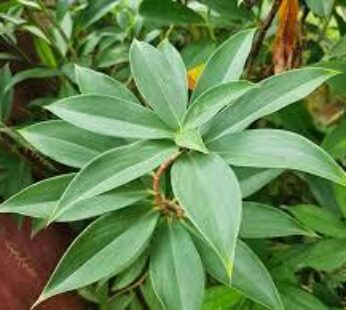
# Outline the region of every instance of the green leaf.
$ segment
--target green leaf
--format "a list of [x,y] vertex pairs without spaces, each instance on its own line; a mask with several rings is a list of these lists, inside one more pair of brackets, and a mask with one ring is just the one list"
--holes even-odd
[[93,197],[125,184],[151,171],[157,167],[170,157],[177,151],[177,147],[170,143],[165,141],[144,141],[131,144],[126,146],[113,149],[104,153],[97,157],[80,171],[72,181],[59,202],[52,218],[57,218],[75,203],[85,199]]
[[243,242],[239,240],[236,248],[233,281],[232,287],[233,286],[245,295],[254,300],[274,310],[284,310],[278,291],[269,273],[264,265],[251,249]]
[[63,257],[56,268],[38,300],[40,302],[58,294],[76,289],[90,284],[110,275],[108,274],[119,272],[123,270],[139,257],[147,245],[155,227],[158,217],[158,213],[151,212],[146,206],[141,207],[125,209],[101,218],[90,225],[82,232],[72,244]]
[[186,114],[184,118],[184,128],[195,128],[199,127],[211,119],[221,110],[226,106],[233,103],[237,99],[243,95],[255,85],[251,83],[244,81],[237,81],[235,82],[231,82],[219,85],[212,88],[205,92],[201,95],[190,105]]
[[233,261],[236,240],[239,230],[241,218],[241,192],[236,177],[231,169],[221,158],[214,154],[190,153],[179,158],[174,164],[172,170],[172,185],[174,194],[185,211],[188,217],[201,235],[220,259],[229,276],[232,272],[234,260]]
[[144,254],[139,258],[130,266],[116,277],[115,281],[111,289],[113,291],[121,290],[122,289],[128,286],[138,278],[142,272],[147,263],[148,259],[148,255]]
[[47,179],[34,184],[27,187],[4,202],[0,206],[0,213],[15,213],[40,218],[48,218],[64,191],[75,175],[76,174],[68,174]]
[[79,88],[82,94],[90,94],[115,97],[122,101],[127,101],[135,103],[139,103],[138,99],[133,95],[131,91],[126,88],[123,84],[112,78],[106,75],[96,71],[86,68],[78,66],[75,66],[76,77]]
[[326,306],[318,299],[313,295],[300,288],[293,286],[289,284],[281,284],[280,287],[281,295],[285,310],[305,310],[309,309],[318,310],[326,310],[331,309]]
[[178,25],[203,24],[204,22],[203,18],[197,13],[191,9],[184,5],[178,2],[174,2],[171,0],[162,0],[158,1],[154,0],[143,0],[140,5],[139,12],[145,19],[145,21],[153,24],[159,26],[170,26],[171,24]]
[[306,2],[309,8],[316,14],[323,17],[329,17],[331,14],[334,6],[335,0],[306,0]]
[[96,22],[109,12],[117,5],[118,1],[119,0],[97,0],[99,1],[94,1],[90,2],[80,14],[78,19],[77,22],[79,28],[83,28],[84,29]]
[[346,225],[341,219],[331,212],[313,205],[299,205],[287,207],[287,210],[292,214],[302,223],[307,227],[312,230],[331,237],[340,238],[346,238]]
[[251,29],[249,30],[241,31],[234,35],[226,41],[213,53],[208,61],[204,70],[194,90],[191,101],[195,101],[202,93],[219,84],[228,82],[238,80],[241,75],[252,46],[252,42],[256,29]]
[[203,141],[199,133],[196,129],[186,129],[188,130],[183,130],[178,132],[175,136],[175,142],[178,146],[189,149],[198,151],[204,153],[208,153],[208,151],[205,146]]
[[169,138],[173,135],[170,129],[165,126],[162,122],[152,111],[137,104],[115,98],[110,96],[88,95],[80,95],[78,96],[68,97],[48,106],[47,109],[66,121],[78,127],[97,133],[109,136],[132,138],[154,139]]
[[229,287],[225,286],[215,286],[210,288],[206,291],[205,298],[203,304],[203,310],[227,310],[232,309],[241,301],[243,297],[240,293],[233,289]]
[[167,60],[170,64],[172,72],[174,75],[173,81],[179,86],[179,91],[182,91],[181,98],[186,110],[186,106],[188,102],[188,82],[187,71],[185,65],[181,56],[177,49],[166,39],[161,42],[158,48],[163,54]]
[[112,148],[123,145],[124,141],[116,138],[99,135],[79,128],[71,125],[63,121],[55,120],[53,121],[41,122],[20,130],[20,134],[33,146],[39,151],[49,157],[60,163],[73,167],[81,168],[98,155]]
[[260,190],[265,186],[276,178],[281,174],[282,174],[283,170],[279,169],[263,169],[244,167],[232,167],[235,173],[239,182],[242,194],[243,199],[248,197]]
[[9,118],[11,112],[13,100],[13,90],[12,88],[8,88],[7,85],[11,83],[12,77],[12,76],[9,65],[4,65],[0,70],[0,120],[5,121]]
[[[14,213],[47,220],[52,214],[59,200],[72,180],[75,174],[68,174],[46,179],[36,183],[22,190],[0,205],[0,213]],[[61,222],[67,222],[80,220],[89,218],[123,208],[133,204],[147,197],[148,192],[140,181],[134,181],[130,183],[100,195],[80,201],[74,204],[57,218],[56,221]]]
[[248,93],[241,97],[234,103],[228,107],[214,119],[206,137],[209,141],[214,140],[226,134],[242,130],[248,126],[254,121],[260,118],[277,111],[291,104],[304,98],[326,81],[336,75],[336,71],[320,68],[305,68],[290,71],[271,77],[260,82],[257,88],[252,89]]
[[329,133],[326,136],[322,144],[322,147],[330,154],[335,158],[338,159],[344,157],[346,154],[346,121],[343,121],[340,125],[335,128]]
[[202,305],[205,283],[203,266],[198,253],[189,235],[179,223],[167,223],[164,228],[159,231],[150,263],[150,278],[156,295],[166,310],[175,310],[179,309],[194,310],[200,310]]
[[268,205],[252,202],[244,202],[243,207],[242,219],[240,231],[240,236],[243,238],[270,238],[294,235],[302,235],[313,236],[314,233],[305,228],[297,221],[286,213],[277,208],[272,207]]
[[180,80],[176,80],[178,67],[182,65],[178,61],[178,57],[167,57],[167,50],[165,53],[157,49],[146,43],[135,40],[131,46],[130,55],[130,61],[132,73],[136,84],[140,92],[145,100],[154,110],[156,114],[172,128],[177,129],[181,127],[183,117],[186,111],[187,99],[187,89],[185,83]]
[[219,154],[231,165],[247,167],[272,168],[293,169],[316,175],[340,184],[346,185],[346,178],[343,169],[322,149],[305,138],[294,133],[280,130],[260,129],[256,130],[248,130],[243,132],[226,135],[208,144],[209,149]]

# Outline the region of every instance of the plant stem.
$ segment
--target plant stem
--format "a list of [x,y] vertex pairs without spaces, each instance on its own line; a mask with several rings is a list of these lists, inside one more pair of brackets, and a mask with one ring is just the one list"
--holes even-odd
[[77,62],[78,58],[77,54],[72,45],[70,41],[63,30],[60,25],[56,20],[54,16],[51,14],[43,0],[38,0],[39,3],[43,13],[45,16],[51,23],[56,29],[59,33],[66,44],[71,53],[71,55],[74,61]]
[[279,9],[282,2],[282,0],[274,0],[274,1],[270,10],[267,16],[263,22],[258,32],[257,36],[255,40],[249,57],[247,75],[248,77],[252,75],[253,69],[256,59],[258,56],[264,41],[266,35]]
[[165,201],[164,197],[161,195],[160,190],[160,181],[161,177],[172,164],[180,155],[182,153],[179,151],[168,159],[162,164],[161,165],[153,176],[153,181],[152,185],[154,194],[154,201],[156,206],[161,207],[164,205]]

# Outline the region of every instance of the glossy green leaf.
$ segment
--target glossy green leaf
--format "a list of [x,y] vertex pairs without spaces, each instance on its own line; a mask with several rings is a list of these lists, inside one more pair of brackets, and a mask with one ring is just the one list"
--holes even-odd
[[156,224],[158,217],[158,213],[153,213],[147,206],[141,207],[125,209],[101,218],[90,225],[80,234],[67,251],[56,268],[38,300],[40,302],[55,295],[82,287],[108,276],[109,274],[121,271],[133,262],[143,251],[147,245]]
[[238,291],[229,287],[225,286],[215,286],[206,290],[205,298],[204,300],[202,310],[227,310],[232,309],[240,302],[243,297]]
[[242,219],[240,231],[240,236],[243,238],[270,238],[294,235],[301,235],[314,236],[313,232],[305,228],[297,221],[286,213],[279,209],[263,204],[252,202],[244,202],[243,206]]
[[162,0],[158,1],[154,0],[142,0],[139,10],[140,14],[145,18],[145,21],[158,26],[170,26],[171,24],[178,25],[200,24],[204,23],[203,18],[197,13],[191,9],[181,3],[170,0]]
[[252,46],[252,42],[256,29],[251,29],[249,30],[241,31],[234,35],[222,44],[212,55],[208,61],[204,70],[194,90],[192,97],[192,101],[199,97],[202,93],[219,84],[228,82],[238,80],[241,75]]
[[148,259],[148,255],[144,254],[139,258],[130,266],[116,277],[115,281],[111,289],[114,291],[120,290],[128,286],[137,279],[138,279],[143,271],[143,270],[147,263]]
[[236,247],[234,271],[233,278],[233,286],[245,295],[254,300],[274,310],[284,310],[278,291],[269,273],[264,265],[251,249],[243,242],[239,240]]
[[313,205],[298,205],[294,206],[287,207],[288,211],[292,214],[302,223],[307,227],[312,230],[317,232],[331,237],[340,238],[346,238],[346,224],[336,215],[326,209],[323,209]]
[[281,295],[285,310],[305,310],[309,309],[314,310],[326,310],[331,309],[323,304],[318,298],[306,291],[302,289],[289,284],[281,284],[280,287]]
[[305,268],[308,267],[327,272],[331,272],[337,270],[341,268],[345,265],[346,261],[346,239],[326,239],[318,241],[309,247],[299,253],[301,256],[297,265],[297,269]]
[[12,107],[13,99],[13,90],[12,88],[8,88],[7,85],[11,83],[12,77],[12,76],[9,65],[4,65],[0,70],[0,120],[5,121],[3,120],[7,120],[10,115]]
[[[22,190],[4,202],[0,206],[0,213],[14,213],[47,220],[52,214],[59,200],[72,180],[75,174],[69,174],[46,179],[36,183]],[[56,221],[61,222],[70,222],[90,218],[126,207],[146,198],[149,194],[144,185],[140,181],[135,181],[97,196],[80,201],[74,204],[57,218]]]
[[112,78],[104,74],[84,67],[76,66],[75,69],[77,82],[80,90],[82,94],[90,94],[115,97],[123,101],[129,101],[135,103],[139,103],[138,99],[133,95],[131,91],[126,88],[123,84]]
[[118,0],[97,0],[99,1],[94,1],[90,2],[80,14],[78,20],[77,20],[79,28],[83,28],[84,29],[88,27],[96,22],[101,18],[112,10],[118,2]]
[[346,185],[346,178],[343,169],[322,149],[305,138],[294,133],[280,130],[261,129],[257,130],[248,130],[243,132],[226,135],[214,141],[207,145],[209,149],[219,154],[231,165],[240,166],[266,168],[274,168],[293,169],[316,175],[340,184]]
[[320,68],[305,68],[290,71],[274,76],[264,80],[258,84],[259,87],[253,89],[239,99],[233,104],[227,107],[224,111],[214,118],[213,122],[206,136],[209,141],[214,140],[226,134],[242,130],[248,126],[254,121],[260,118],[277,111],[291,104],[304,98],[326,81],[336,75],[336,71]]
[[335,158],[338,159],[344,157],[346,154],[346,121],[344,121],[330,132],[326,136],[322,144],[322,147],[330,154]]
[[58,217],[74,204],[82,200],[93,197],[125,184],[151,171],[157,167],[170,157],[177,151],[177,147],[170,143],[165,141],[143,141],[110,150],[97,157],[80,171],[73,180],[68,187],[56,208],[53,219]]
[[175,129],[181,128],[182,119],[185,113],[187,102],[187,89],[185,83],[176,79],[178,69],[181,64],[177,57],[166,57],[167,51],[163,52],[146,43],[135,40],[131,46],[130,57],[131,70],[136,84],[145,101],[152,107],[157,115],[171,127]]
[[323,17],[329,17],[332,12],[334,6],[335,0],[306,0],[306,3],[310,9],[311,10],[316,14]]
[[175,136],[175,142],[178,146],[189,149],[198,151],[204,153],[208,153],[208,151],[204,144],[204,143],[197,129],[188,129],[187,130],[183,130],[178,132]]
[[243,199],[248,197],[260,190],[280,175],[284,171],[281,169],[263,169],[247,167],[234,167],[233,169],[236,175],[239,182],[242,194]]
[[78,127],[100,134],[109,136],[133,138],[153,139],[168,138],[173,136],[170,130],[152,111],[137,104],[115,98],[110,96],[88,95],[80,95],[63,99],[48,106],[47,109],[64,120]]
[[190,105],[186,114],[184,118],[184,128],[196,128],[202,125],[212,118],[221,110],[226,106],[230,104],[243,95],[255,85],[251,83],[244,81],[238,81],[234,82],[231,82],[219,85],[212,88],[205,92],[201,95]]
[[20,134],[33,146],[39,151],[49,157],[60,163],[73,167],[81,168],[98,155],[112,148],[123,145],[125,141],[116,138],[99,135],[79,128],[62,121],[57,120],[53,121],[41,122],[20,130]]
[[172,171],[172,185],[174,194],[183,208],[186,212],[187,216],[202,236],[222,262],[229,275],[231,275],[233,267],[235,246],[241,219],[241,195],[240,188],[235,175],[231,169],[220,157],[214,154],[191,153],[183,156],[178,159],[173,166]]
[[200,310],[202,305],[205,283],[203,267],[197,251],[189,235],[179,223],[167,223],[164,228],[159,231],[150,263],[150,278],[156,295],[166,310],[186,309],[187,310]]

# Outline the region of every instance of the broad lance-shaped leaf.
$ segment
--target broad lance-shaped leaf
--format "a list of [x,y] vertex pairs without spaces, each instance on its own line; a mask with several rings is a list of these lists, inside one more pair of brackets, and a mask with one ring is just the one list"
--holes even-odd
[[202,305],[203,299],[205,282],[203,266],[198,253],[187,231],[177,222],[167,223],[158,233],[150,263],[150,277],[153,287],[155,293],[162,304],[165,310],[200,310]]
[[195,150],[204,153],[208,153],[208,151],[202,139],[198,130],[196,129],[188,129],[184,130],[184,129],[175,134],[175,142],[178,146],[192,150]]
[[121,83],[114,79],[102,73],[86,68],[78,66],[75,66],[76,77],[79,88],[82,94],[92,94],[106,96],[112,96],[124,101],[130,101],[134,103],[139,103],[138,99],[134,95],[134,94]]
[[186,212],[187,216],[206,241],[219,257],[228,273],[232,274],[234,250],[241,220],[241,195],[240,188],[235,175],[231,169],[218,155],[214,154],[191,153],[181,156],[174,164],[172,170],[172,185],[174,194],[183,208]]
[[153,211],[147,206],[141,207],[124,209],[101,218],[94,222],[83,231],[72,244],[63,257],[56,268],[38,300],[38,303],[58,294],[86,286],[112,274],[120,272],[136,260],[147,246],[157,222],[158,217],[158,213]]
[[166,39],[161,42],[158,48],[163,54],[167,60],[170,64],[172,72],[174,75],[174,81],[177,85],[182,93],[181,94],[183,102],[185,109],[188,102],[188,83],[187,72],[184,61],[179,53],[175,47]]
[[251,90],[231,105],[227,107],[224,111],[214,118],[210,127],[206,135],[206,140],[211,141],[229,133],[243,130],[254,121],[260,118],[277,111],[285,107],[290,104],[300,100],[308,95],[323,83],[337,74],[336,71],[329,70],[321,68],[304,68],[302,69],[292,70],[269,78],[259,83],[257,88]]
[[271,309],[276,310],[284,310],[279,293],[267,269],[256,255],[245,243],[238,239],[235,255],[235,260],[232,286],[239,290],[245,295]]
[[205,92],[194,101],[190,106],[184,118],[184,128],[195,128],[199,127],[211,119],[222,109],[229,104],[230,104],[243,95],[249,90],[256,85],[246,81],[236,81],[219,85],[212,88]]
[[318,176],[346,186],[346,177],[343,170],[324,150],[305,138],[301,136],[291,132],[281,130],[259,129],[257,130],[248,130],[243,132],[226,135],[208,144],[208,149],[217,153],[227,161],[231,165],[247,167],[272,168],[280,168],[297,170]]
[[299,222],[280,209],[272,207],[268,205],[251,202],[243,202],[242,219],[240,231],[240,236],[243,238],[271,238],[283,236],[298,235],[314,236],[315,234],[310,230],[301,225]]
[[[47,179],[34,184],[22,190],[4,202],[0,206],[0,213],[14,213],[42,219],[49,219],[53,212],[59,200],[76,174],[68,174]],[[149,194],[144,185],[139,181],[135,181],[100,195],[83,200],[73,204],[55,220],[59,222],[69,222],[93,217],[116,210],[129,206],[147,197]]]
[[176,52],[174,57],[168,55],[173,47],[169,47],[170,51],[163,52],[146,43],[134,40],[130,52],[130,58],[131,70],[136,84],[141,94],[145,100],[153,109],[160,118],[173,129],[177,129],[181,127],[183,117],[186,111],[187,99],[187,86],[185,82],[176,79],[179,75],[178,70],[181,66],[181,62]]
[[269,273],[261,261],[245,243],[238,239],[236,246],[234,260],[234,266],[232,276],[224,267],[224,265],[220,258],[216,253],[197,231],[193,228],[190,229],[191,234],[199,252],[204,266],[209,274],[222,283],[228,286],[235,288],[243,294],[259,303],[260,303],[273,310],[284,310],[280,298],[279,294]]
[[129,145],[113,149],[104,153],[97,157],[80,171],[69,185],[57,206],[51,220],[59,217],[67,209],[77,202],[89,198],[93,197],[125,184],[153,170],[175,153],[178,149],[174,144],[167,141],[145,141],[133,143]]
[[33,146],[40,152],[58,162],[73,167],[80,168],[84,166],[90,161],[101,153],[121,145],[125,144],[125,141],[118,138],[109,137],[97,134],[81,129],[63,121],[57,120],[38,123],[20,130],[20,134]]
[[192,102],[207,90],[219,84],[238,80],[241,75],[252,46],[252,42],[256,29],[251,29],[249,30],[241,31],[234,35],[222,44],[210,57],[193,93],[191,101]]
[[237,177],[241,190],[243,199],[248,197],[260,190],[269,183],[280,175],[285,170],[281,169],[263,169],[248,167],[232,167]]
[[170,129],[149,109],[129,101],[125,101],[114,97],[95,95],[80,95],[78,96],[68,97],[48,106],[47,109],[64,120],[75,126],[100,134],[108,136],[132,138],[153,139],[169,138],[173,136]]

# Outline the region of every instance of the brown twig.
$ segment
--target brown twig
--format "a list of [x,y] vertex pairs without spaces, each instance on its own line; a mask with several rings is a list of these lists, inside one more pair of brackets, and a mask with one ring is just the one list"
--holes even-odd
[[257,58],[261,49],[263,42],[268,31],[279,9],[282,2],[282,0],[274,0],[274,1],[270,10],[267,16],[263,22],[259,30],[250,53],[249,59],[247,67],[247,75],[249,78],[252,74],[254,65]]
[[178,157],[182,153],[179,151],[163,163],[156,172],[153,176],[153,186],[152,184],[154,195],[154,201],[155,207],[159,208],[160,211],[165,215],[170,216],[174,216],[178,218],[184,217],[184,211],[176,201],[167,199],[161,194],[160,189],[160,181],[161,177],[172,164]]

